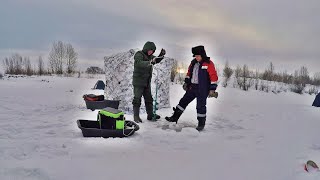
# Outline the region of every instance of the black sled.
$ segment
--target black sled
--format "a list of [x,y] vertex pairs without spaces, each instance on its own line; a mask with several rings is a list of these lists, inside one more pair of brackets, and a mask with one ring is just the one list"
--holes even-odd
[[138,125],[134,122],[125,120],[125,128],[123,129],[100,129],[100,126],[99,121],[81,120],[77,120],[77,124],[80,129],[81,129],[83,136],[84,137],[100,137],[107,138],[114,137],[112,138],[120,137],[120,138],[132,136],[135,132],[139,130],[139,125]]
[[83,95],[83,98],[86,104],[87,109],[89,109],[93,111],[97,109],[99,110],[102,109],[109,107],[111,108],[118,109],[120,102],[121,101],[115,100],[106,100],[104,96],[105,95],[84,94],[86,95]]

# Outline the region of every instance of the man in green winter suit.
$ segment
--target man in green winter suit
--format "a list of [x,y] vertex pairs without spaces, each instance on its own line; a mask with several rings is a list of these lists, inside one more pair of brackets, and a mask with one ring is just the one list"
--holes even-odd
[[[153,65],[157,63],[160,63],[166,53],[166,52],[163,48],[157,58],[153,55],[156,49],[155,43],[147,41],[145,44],[142,51],[137,52],[134,57],[134,69],[133,76],[134,96],[132,104],[133,104],[134,117],[134,121],[140,123],[142,121],[139,115],[141,103],[142,96],[144,96],[146,110],[148,115],[147,119],[151,121],[154,115],[153,112],[153,99],[151,93],[151,81],[152,77]],[[159,115],[155,115],[157,120],[161,117]]]

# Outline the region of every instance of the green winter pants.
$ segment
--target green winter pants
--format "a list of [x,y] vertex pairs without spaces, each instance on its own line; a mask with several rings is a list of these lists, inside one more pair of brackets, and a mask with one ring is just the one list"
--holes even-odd
[[147,114],[152,114],[153,112],[153,98],[151,92],[151,86],[146,87],[138,86],[134,86],[134,96],[133,101],[132,103],[134,107],[140,107],[141,105],[141,99],[143,95],[145,103]]

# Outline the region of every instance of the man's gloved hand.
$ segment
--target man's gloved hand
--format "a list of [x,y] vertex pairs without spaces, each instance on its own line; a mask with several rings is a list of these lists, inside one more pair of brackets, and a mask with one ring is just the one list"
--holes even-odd
[[218,92],[214,91],[215,90],[210,90],[208,98],[209,97],[210,98],[215,97],[213,98],[218,98]]
[[161,49],[161,51],[158,57],[161,57],[165,55],[166,54],[166,50],[165,49]]
[[151,65],[155,65],[156,63],[156,59],[155,58],[151,60],[150,63]]
[[183,84],[183,88],[186,92],[189,88],[189,85],[186,83]]

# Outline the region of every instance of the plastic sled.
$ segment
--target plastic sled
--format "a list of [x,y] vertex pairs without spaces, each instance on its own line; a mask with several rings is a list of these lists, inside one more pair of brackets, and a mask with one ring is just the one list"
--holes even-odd
[[83,120],[77,120],[77,124],[78,126],[81,130],[84,137],[101,137],[105,138],[114,137],[120,137],[120,138],[132,136],[135,132],[139,130],[139,125],[134,122],[125,120],[125,129],[120,130],[114,129],[100,129],[99,121]]

